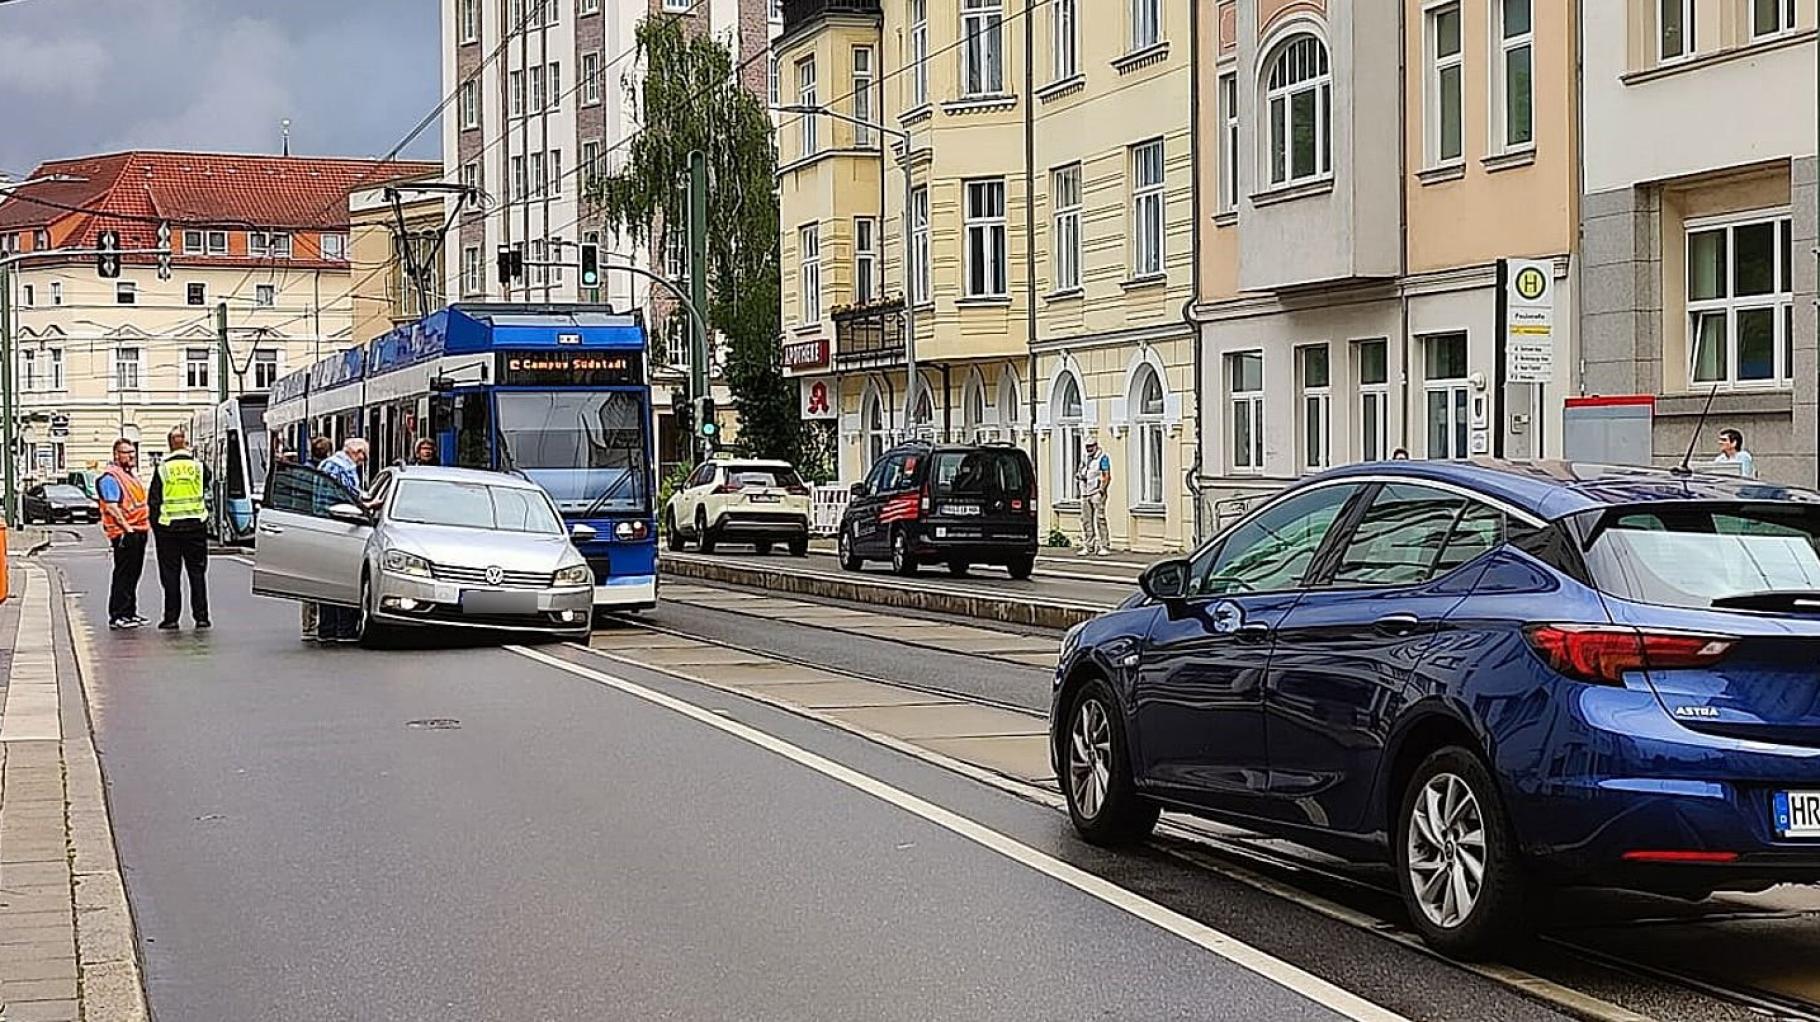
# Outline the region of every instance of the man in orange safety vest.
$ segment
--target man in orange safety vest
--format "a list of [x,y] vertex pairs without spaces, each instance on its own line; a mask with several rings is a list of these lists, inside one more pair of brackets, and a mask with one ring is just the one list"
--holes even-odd
[[96,486],[103,529],[113,549],[113,568],[109,600],[109,628],[116,630],[137,628],[148,622],[137,613],[137,589],[142,573],[150,526],[150,518],[146,486],[133,474],[137,453],[134,443],[122,437],[113,446],[113,459],[99,479]]

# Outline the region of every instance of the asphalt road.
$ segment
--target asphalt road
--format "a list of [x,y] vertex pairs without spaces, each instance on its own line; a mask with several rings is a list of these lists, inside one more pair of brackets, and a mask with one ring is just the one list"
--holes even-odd
[[[1275,930],[1273,944],[1308,940],[1307,960],[1348,987],[1413,1018],[1555,1018],[1516,995],[1227,881],[1202,877],[1155,856],[1109,857],[1074,842],[1055,813],[857,738],[760,705],[627,666],[614,686],[492,645],[441,641],[399,651],[320,650],[297,641],[295,605],[248,596],[248,568],[231,558],[213,560],[214,632],[105,631],[106,552],[89,545],[53,551],[96,634],[95,726],[156,1017],[164,1019],[930,1019],[1324,1019],[1372,1016],[1373,1009],[1261,953],[1245,967],[1184,936],[1170,920],[1235,921]],[[1074,867],[1119,885],[1110,895],[1057,879]],[[879,789],[863,791],[827,763],[859,772]],[[587,655],[547,646],[539,652],[600,666]],[[1340,948],[1336,932],[1367,946]]]

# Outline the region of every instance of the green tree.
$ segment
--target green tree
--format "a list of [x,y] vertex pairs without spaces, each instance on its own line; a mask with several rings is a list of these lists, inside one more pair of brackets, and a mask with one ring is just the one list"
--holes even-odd
[[685,231],[690,154],[699,149],[706,157],[708,184],[708,319],[729,344],[724,375],[740,413],[740,441],[754,456],[796,459],[800,453],[801,432],[795,383],[783,377],[779,342],[779,226],[775,184],[776,158],[770,116],[761,101],[738,83],[732,54],[709,35],[684,32],[681,18],[645,18],[636,32],[641,77],[627,79],[640,129],[633,137],[621,172],[600,179],[589,197],[614,227],[661,253],[665,239],[654,232]]

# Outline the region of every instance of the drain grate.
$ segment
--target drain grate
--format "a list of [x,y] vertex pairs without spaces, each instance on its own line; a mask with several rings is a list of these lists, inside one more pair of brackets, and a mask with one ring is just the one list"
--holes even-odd
[[415,720],[407,721],[405,726],[410,729],[425,730],[456,730],[462,727],[460,720],[449,718],[426,718]]

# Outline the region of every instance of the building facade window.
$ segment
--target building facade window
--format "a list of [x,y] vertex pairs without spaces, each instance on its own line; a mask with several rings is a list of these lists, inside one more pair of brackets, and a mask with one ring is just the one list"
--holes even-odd
[[470,80],[462,83],[459,95],[459,106],[460,122],[463,130],[479,129],[480,123],[479,86],[477,82]]
[[202,254],[204,250],[204,232],[199,230],[185,230],[182,235],[183,253],[188,254]]
[[63,391],[66,387],[64,371],[64,351],[60,348],[44,348],[47,363],[46,388],[51,391]]
[[874,118],[874,101],[873,92],[875,80],[873,61],[873,49],[868,46],[857,46],[852,49],[852,78],[851,91],[853,106],[853,116],[857,122],[854,126],[854,143],[856,147],[864,148],[874,145],[872,122]]
[[51,282],[49,286],[50,302],[53,307],[61,306],[63,303],[63,285],[59,282]]
[[208,255],[217,256],[228,254],[228,236],[226,230],[207,232],[206,242]]
[[688,240],[685,224],[678,223],[668,227],[664,233],[664,271],[667,279],[680,284],[687,284]]
[[928,186],[921,186],[912,190],[910,197],[913,265],[910,277],[910,291],[912,304],[920,304],[928,302],[932,299],[931,278],[930,214]]
[[961,81],[963,96],[974,97],[1001,94],[1004,90],[1002,0],[962,0],[962,50]]
[[1695,10],[1696,0],[1657,0],[1659,59],[1663,62],[1671,62],[1691,57],[1695,51]]
[[512,71],[508,76],[509,115],[515,117],[523,116],[526,110],[526,89],[525,74],[523,70]]
[[30,348],[24,348],[19,351],[18,371],[19,385],[20,389],[26,392],[34,392],[40,389],[37,368],[37,350]]
[[135,305],[137,297],[136,283],[129,281],[117,281],[116,286],[116,305]]
[[142,376],[141,367],[143,351],[135,346],[123,346],[115,348],[114,363],[114,386],[116,390],[127,391],[140,389]]
[[346,261],[347,255],[348,236],[341,234],[321,234],[319,238],[319,250],[323,259],[334,261]]
[[581,72],[583,79],[583,92],[582,101],[584,105],[593,105],[599,103],[601,98],[600,79],[600,57],[598,53],[588,52],[581,57]]
[[202,306],[206,304],[206,286],[202,283],[191,282],[186,285],[186,304],[190,306]]
[[1131,18],[1130,47],[1133,52],[1139,51],[1158,45],[1161,41],[1161,0],[1130,0],[1130,14]]
[[884,403],[876,389],[867,392],[862,405],[862,428],[864,435],[868,469],[879,461],[890,448],[890,436],[885,418]]
[[1239,174],[1240,121],[1238,105],[1238,80],[1235,71],[1221,74],[1218,80],[1219,114],[1223,128],[1218,155],[1220,182],[1217,208],[1222,212],[1236,211],[1239,204],[1240,179]]
[[1751,0],[1751,39],[1764,38],[1792,31],[1796,23],[1796,0]]
[[769,106],[774,107],[781,105],[781,80],[780,61],[774,49],[768,54],[767,63],[767,94]]
[[1006,441],[1015,442],[1019,425],[1025,421],[1026,412],[1021,397],[1018,376],[1007,366],[1000,377],[998,397],[998,419]]
[[529,153],[527,164],[530,190],[530,194],[540,198],[548,195],[548,180],[544,153],[540,152]]
[[[545,105],[539,109],[560,109],[564,95],[560,85],[561,79],[559,62],[552,62],[545,69],[544,93],[543,98]],[[552,9],[556,6],[552,3]]]
[[1326,469],[1331,463],[1331,381],[1329,348],[1325,343],[1296,348],[1301,408],[1300,437],[1302,467],[1306,470]]
[[854,302],[860,305],[869,305],[878,298],[878,283],[877,220],[871,217],[857,217],[854,221]]
[[1724,221],[1696,221],[1688,225],[1686,238],[1688,333],[1690,356],[1690,380],[1694,388],[1783,386],[1792,379],[1793,299],[1792,219],[1788,214],[1757,215]]
[[271,284],[257,284],[255,290],[255,305],[260,308],[275,306],[275,286]]
[[1074,502],[1080,500],[1080,474],[1084,459],[1084,448],[1086,437],[1084,403],[1078,378],[1071,372],[1065,371],[1057,387],[1054,410],[1056,466],[1060,485],[1057,489],[1063,501]]
[[270,349],[256,349],[253,355],[252,368],[253,385],[255,389],[269,390],[279,377],[280,362],[278,351]]
[[1428,432],[1428,457],[1432,459],[1463,459],[1469,455],[1470,389],[1468,378],[1468,339],[1463,332],[1426,337],[1423,342],[1425,363],[1424,385]]
[[812,223],[799,228],[799,321],[805,325],[818,323],[821,319],[821,275],[819,233],[819,223]]
[[255,231],[248,234],[248,251],[250,256],[257,258],[290,258],[292,253],[291,237],[287,234],[262,232]]
[[966,285],[966,295],[970,297],[1004,297],[1007,293],[1006,196],[1004,179],[966,181],[965,186]]
[[26,308],[33,308],[36,304],[36,285],[27,283],[22,285],[21,292],[22,305]]
[[207,348],[186,348],[184,355],[184,386],[188,389],[197,389],[206,390],[210,385],[210,363],[211,351]]
[[550,182],[549,193],[553,196],[560,197],[562,193],[563,182],[566,176],[563,172],[563,158],[562,153],[560,149],[549,151],[547,166]]
[[473,296],[481,294],[483,289],[483,267],[481,249],[475,245],[463,248],[462,258],[461,289],[464,296]]
[[600,159],[601,145],[599,141],[590,139],[582,142],[580,149],[580,170],[584,189],[591,191],[597,184],[601,174]]
[[1280,46],[1270,68],[1265,98],[1266,172],[1272,186],[1301,183],[1331,174],[1330,114],[1332,85],[1328,55],[1323,43],[1312,35],[1298,35]]
[[1072,78],[1079,74],[1079,45],[1078,0],[1050,0],[1051,42],[1051,80],[1059,82]]
[[481,30],[480,0],[461,0],[461,42],[465,44],[479,42]]
[[1077,163],[1053,171],[1051,183],[1052,209],[1051,256],[1054,278],[1051,289],[1058,293],[1078,290],[1081,286],[1081,184],[1082,166]]
[[530,272],[531,285],[540,287],[549,285],[548,265],[548,245],[546,240],[540,239],[531,242],[527,260],[527,267]]
[[1132,392],[1128,397],[1134,437],[1133,479],[1136,484],[1135,501],[1138,505],[1161,506],[1164,498],[1165,410],[1166,406],[1163,381],[1153,366],[1143,365],[1135,376]]
[[1427,11],[1428,80],[1427,91],[1428,128],[1427,135],[1427,159],[1430,166],[1454,163],[1463,158],[1463,65],[1461,11],[1459,3],[1452,3]]
[[[796,63],[797,87],[797,104],[808,109],[818,106],[815,60],[811,57]],[[807,158],[818,152],[818,130],[819,114],[808,113],[799,116],[800,145],[800,156]]]
[[910,48],[909,63],[911,71],[911,108],[918,107],[929,103],[929,80],[928,71],[929,43],[927,9],[928,0],[910,0]]
[[1534,45],[1532,0],[1498,0],[1499,60],[1493,76],[1496,133],[1495,140],[1501,151],[1526,148],[1534,142],[1533,88],[1533,53]]
[[521,200],[528,196],[528,180],[526,174],[526,167],[525,156],[513,156],[510,160],[511,180],[509,192],[509,197],[513,200]]
[[1236,473],[1258,473],[1264,471],[1264,413],[1265,409],[1263,353],[1258,351],[1231,353],[1226,358],[1229,419],[1231,426],[1231,469]]
[[1359,382],[1357,427],[1359,432],[1359,454],[1362,461],[1388,460],[1389,454],[1389,406],[1388,341],[1378,339],[1355,342],[1356,377]]
[[1132,275],[1137,278],[1158,276],[1164,272],[1166,252],[1166,212],[1164,186],[1165,166],[1164,142],[1161,138],[1131,147],[1130,154],[1131,193]]
[[578,9],[578,14],[584,16],[600,13],[601,8],[600,4],[602,0],[579,0]]

